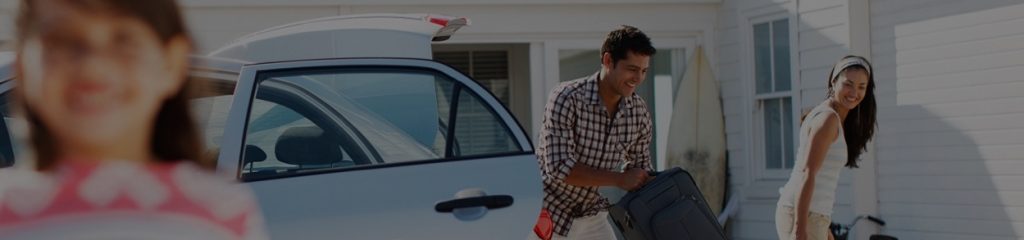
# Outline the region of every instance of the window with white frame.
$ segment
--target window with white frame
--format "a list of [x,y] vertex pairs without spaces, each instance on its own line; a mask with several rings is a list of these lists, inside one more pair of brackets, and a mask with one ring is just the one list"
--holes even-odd
[[784,18],[753,23],[753,65],[755,113],[754,123],[756,133],[759,137],[754,141],[764,162],[762,166],[767,170],[785,170],[793,168],[795,158],[794,133],[794,98],[796,93],[793,89],[793,83],[791,66],[790,25],[788,18]]

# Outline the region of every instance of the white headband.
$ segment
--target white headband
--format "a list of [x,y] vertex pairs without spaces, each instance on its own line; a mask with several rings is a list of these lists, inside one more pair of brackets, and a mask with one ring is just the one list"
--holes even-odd
[[840,73],[847,68],[854,66],[859,66],[863,67],[867,71],[870,76],[872,70],[869,64],[860,57],[848,57],[841,60],[835,66],[831,75],[833,80],[834,79],[839,76],[839,72]]

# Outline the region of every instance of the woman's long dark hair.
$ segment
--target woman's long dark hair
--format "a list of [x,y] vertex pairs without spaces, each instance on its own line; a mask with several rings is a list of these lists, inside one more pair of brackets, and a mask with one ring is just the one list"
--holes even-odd
[[[860,56],[849,55],[842,58],[839,62],[849,58],[858,58],[868,66],[855,65],[847,67],[839,72],[839,75],[851,69],[865,71],[868,75],[868,83],[865,95],[863,99],[858,106],[850,110],[843,122],[843,129],[848,152],[848,159],[845,166],[852,168],[858,168],[857,162],[861,155],[866,149],[867,144],[873,137],[876,127],[876,110],[877,110],[874,90],[875,88],[874,69],[868,60]],[[833,89],[833,85],[838,75],[832,76],[838,66],[838,62],[830,72],[828,80],[828,88],[827,99],[831,99],[835,93]]]
[[[201,144],[198,125],[192,118],[190,100],[194,92],[200,90],[192,79],[186,79],[182,89],[176,94],[164,101],[156,117],[150,146],[158,162],[193,161],[211,170],[214,164],[201,158]],[[50,0],[51,2],[68,6],[78,11],[98,12],[102,14],[110,14],[138,19],[153,31],[162,43],[167,44],[173,39],[180,38],[191,40],[177,3],[173,0]],[[15,94],[30,126],[30,137],[36,160],[36,169],[45,171],[53,169],[57,164],[59,153],[52,135],[36,113],[26,105],[22,94]],[[46,10],[38,0],[22,0],[17,18],[17,36],[19,50],[27,37],[38,33],[40,12]]]

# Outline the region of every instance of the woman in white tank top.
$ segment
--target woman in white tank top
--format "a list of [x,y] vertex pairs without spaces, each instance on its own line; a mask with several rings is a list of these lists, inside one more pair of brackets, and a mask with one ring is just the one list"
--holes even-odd
[[780,239],[815,240],[833,239],[828,229],[831,219],[832,208],[835,202],[835,193],[841,168],[845,166],[856,169],[859,155],[864,152],[866,144],[873,136],[876,126],[875,117],[876,107],[874,95],[874,80],[870,63],[861,56],[846,56],[836,63],[828,79],[828,98],[804,116],[800,130],[800,140],[794,167],[788,182],[780,190],[780,197],[776,212],[776,225]]

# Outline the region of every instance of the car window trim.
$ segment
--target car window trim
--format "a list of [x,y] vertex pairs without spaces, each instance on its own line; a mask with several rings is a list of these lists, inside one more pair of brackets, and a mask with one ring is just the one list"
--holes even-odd
[[[505,107],[502,105],[494,106],[489,104],[481,95],[474,91],[465,88],[470,87],[455,77],[441,70],[428,67],[417,66],[413,66],[362,64],[354,64],[352,65],[324,66],[308,66],[288,68],[278,68],[259,70],[255,72],[255,80],[253,98],[255,98],[257,93],[259,84],[264,80],[259,76],[267,74],[277,74],[293,72],[320,71],[331,73],[345,72],[340,70],[350,69],[363,70],[377,69],[396,70],[404,70],[412,72],[417,72],[446,77],[451,80],[453,86],[457,86],[459,90],[459,95],[454,95],[454,90],[452,99],[460,99],[461,92],[465,92],[475,98],[481,105],[485,106],[488,113],[495,118],[496,122],[500,123],[501,127],[509,138],[517,143],[518,148],[522,149],[522,143],[517,139],[515,131],[502,117],[497,111],[496,107]],[[324,108],[329,110],[351,127],[352,125],[342,114],[335,109],[328,107]],[[450,136],[447,136],[446,143],[445,157],[449,157],[447,149],[449,145],[447,139],[454,139],[454,132],[450,132]],[[376,149],[370,146],[373,155],[378,159],[383,161]],[[455,104],[449,107],[449,114],[456,113],[457,116],[458,109],[452,106],[459,106]],[[364,143],[369,141],[357,130],[353,129]],[[450,119],[448,126],[449,129],[455,129],[456,122]],[[322,106],[330,106],[322,99],[316,99]],[[515,123],[518,124],[518,120],[511,116]],[[251,112],[251,99],[250,106],[246,113]],[[479,87],[479,83],[471,80],[471,81]],[[244,130],[248,129],[247,121]],[[308,94],[308,90],[302,90]],[[530,147],[532,143],[527,142]],[[481,90],[486,90],[481,87]]]
[[[348,67],[383,67],[416,68],[439,72],[449,77],[457,83],[462,83],[465,88],[487,92],[487,97],[478,94],[474,91],[469,91],[491,108],[492,112],[499,117],[509,130],[511,136],[524,151],[532,151],[534,147],[532,140],[519,120],[512,115],[508,107],[481,85],[468,76],[447,64],[430,59],[399,57],[355,57],[351,58],[328,58],[296,60],[272,61],[246,65],[243,68],[243,72],[256,72],[270,70],[325,67],[329,68]],[[506,110],[502,113],[492,111],[497,108]],[[511,131],[513,126],[517,127],[521,131]]]
[[[448,77],[453,84],[453,88],[460,90],[458,95],[454,95],[455,91],[453,91],[453,100],[460,98],[462,88],[469,87],[455,76],[435,68],[423,66],[390,65],[380,64],[352,64],[348,65],[302,66],[259,69],[253,70],[252,92],[248,100],[248,105],[245,111],[245,124],[242,128],[241,150],[236,168],[236,178],[243,182],[248,182],[252,179],[246,178],[241,165],[244,163],[244,148],[247,137],[253,102],[257,97],[259,84],[266,80],[263,76],[270,73],[314,71],[336,72],[345,72],[339,70],[350,69],[404,69],[416,72],[423,72],[438,76]],[[475,155],[453,157],[447,153],[454,143],[454,131],[449,131],[450,136],[446,139],[446,156],[434,159],[415,160],[391,163],[375,164],[353,167],[313,169],[308,172],[259,177],[260,180],[286,178],[324,173],[328,173],[394,167],[430,163],[471,160],[484,157],[523,155],[527,153],[533,154],[533,149],[525,150],[521,147],[516,147],[513,151]],[[495,106],[489,104],[474,91],[470,90],[466,92],[477,98],[480,103],[484,105],[489,113],[496,118],[496,122],[500,123],[509,138],[517,143],[517,146],[522,146],[511,126],[496,111]],[[458,109],[449,106],[449,116],[457,116]],[[380,156],[374,146],[366,146],[379,160]],[[327,110],[338,116],[344,116],[334,108],[326,107]],[[369,142],[361,133],[353,129],[363,143]],[[448,124],[449,129],[455,129],[455,122],[451,119]],[[321,99],[316,99],[320,105],[330,106]],[[344,117],[340,119],[350,125]],[[477,82],[470,80],[475,84],[480,85]]]
[[452,162],[471,161],[478,161],[482,159],[508,157],[530,155],[534,155],[535,151],[523,151],[519,152],[512,152],[463,156],[457,157],[426,160],[399,162],[380,164],[365,165],[352,167],[338,168],[334,168],[312,169],[306,172],[295,173],[270,176],[255,177],[245,178],[243,174],[238,180],[244,183],[256,182],[268,180],[293,178],[337,173],[353,171],[360,171],[389,168],[411,166],[426,164],[448,163]]
[[[3,118],[2,124],[3,122],[4,131],[6,131],[11,153],[11,158],[0,161],[0,168],[10,167],[16,165],[18,161],[19,152],[26,150],[32,151],[30,149],[16,149],[20,145],[27,148],[27,143],[16,143],[20,137],[28,137],[26,136],[18,136],[18,130],[13,128],[12,123]],[[6,98],[11,96],[13,89],[15,85],[14,76],[0,76],[5,78],[0,81],[0,92],[2,92],[8,105],[8,111],[11,110],[10,106],[11,102]],[[9,115],[14,113],[8,112]]]
[[460,84],[453,84],[452,95],[448,108],[448,119],[445,140],[445,151],[444,158],[451,158],[454,154],[455,133],[457,116],[461,89],[462,88]]

